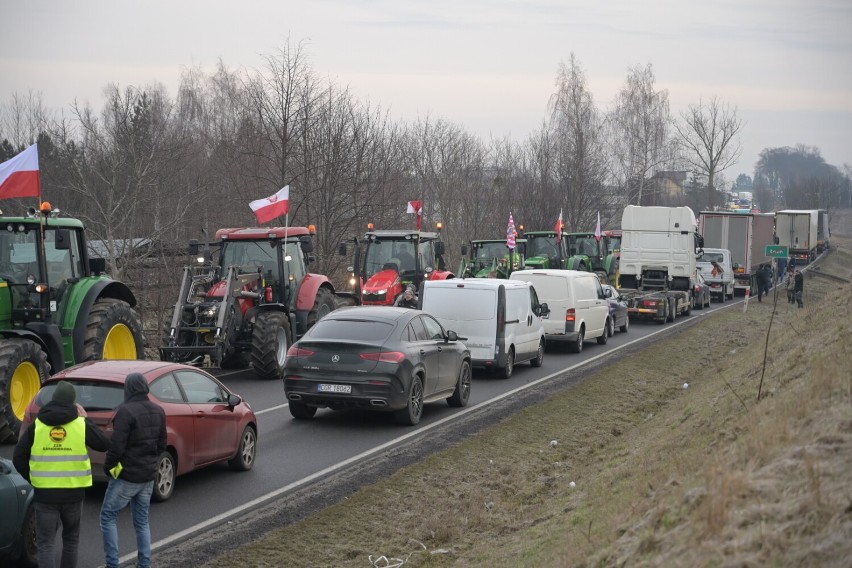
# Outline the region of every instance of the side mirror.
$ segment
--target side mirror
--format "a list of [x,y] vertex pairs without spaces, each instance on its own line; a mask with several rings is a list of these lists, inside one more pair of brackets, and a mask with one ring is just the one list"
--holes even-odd
[[347,249],[346,242],[340,242],[338,246],[338,254],[341,256],[346,256],[347,254]]
[[443,241],[436,241],[435,244],[435,254],[439,256],[443,255],[445,252],[445,245]]
[[198,255],[199,247],[199,241],[196,239],[192,239],[189,241],[188,252],[189,255],[194,257]]
[[229,407],[233,408],[240,404],[243,400],[237,395],[232,393],[228,397],[227,403]]
[[432,273],[433,272],[433,268],[431,267],[427,267],[425,268],[424,269],[424,273],[427,274],[427,275]]
[[66,229],[59,229],[55,231],[55,248],[58,250],[70,250],[71,246],[71,239],[70,230]]
[[466,257],[468,249],[467,245],[462,245],[461,248],[461,255]]
[[606,298],[611,298],[612,296],[612,290],[608,288],[607,288],[603,290],[604,296]]
[[448,330],[446,336],[446,341],[448,342],[452,341],[453,342],[458,341],[458,336],[456,332],[451,330]]
[[549,315],[550,311],[549,307],[547,303],[542,303],[539,308],[540,314],[540,316],[545,316]]
[[314,251],[314,245],[312,237],[308,236],[301,236],[299,239],[302,252],[306,254],[310,253]]

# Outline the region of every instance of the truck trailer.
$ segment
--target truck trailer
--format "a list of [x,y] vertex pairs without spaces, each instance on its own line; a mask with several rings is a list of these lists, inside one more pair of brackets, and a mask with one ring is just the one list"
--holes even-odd
[[694,302],[694,285],[696,270],[696,258],[702,245],[693,211],[688,207],[650,207],[627,205],[622,216],[622,234],[619,285],[619,292],[626,298],[630,318],[652,319],[661,324],[673,320],[680,314],[689,315]]
[[775,212],[775,230],[778,240],[778,244],[789,248],[790,257],[794,259],[798,265],[807,264],[814,260],[817,254],[818,240],[819,210],[786,210]]
[[731,252],[731,260],[735,278],[734,293],[756,292],[756,274],[761,264],[771,262],[772,258],[766,256],[766,246],[774,244],[774,232],[775,220],[773,214],[745,213],[707,211],[699,213],[699,231],[704,241],[704,247],[726,249]]

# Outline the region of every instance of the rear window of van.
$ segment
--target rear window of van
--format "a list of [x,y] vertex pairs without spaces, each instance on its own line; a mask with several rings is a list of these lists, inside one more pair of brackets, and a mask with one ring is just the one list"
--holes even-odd
[[441,318],[472,320],[488,320],[496,317],[497,290],[493,289],[426,287],[423,294],[423,310],[432,315]]
[[553,276],[538,274],[534,274],[524,277],[524,280],[532,283],[538,296],[540,302],[564,301],[569,299],[570,294],[566,278],[559,276]]

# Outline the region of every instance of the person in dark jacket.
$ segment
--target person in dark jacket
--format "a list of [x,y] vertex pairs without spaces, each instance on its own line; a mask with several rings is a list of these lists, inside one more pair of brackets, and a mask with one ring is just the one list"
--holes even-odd
[[757,274],[758,286],[758,301],[762,303],[762,297],[765,293],[767,296],[772,285],[773,275],[771,266],[768,264],[762,264]]
[[402,296],[399,297],[396,303],[397,306],[407,308],[416,309],[418,305],[418,299],[415,293],[413,285],[408,285],[405,290]]
[[796,268],[794,275],[794,294],[798,307],[801,308],[803,307],[803,276],[801,272]]
[[149,508],[160,455],[166,451],[166,434],[165,413],[162,408],[148,398],[149,387],[146,379],[141,373],[130,373],[125,380],[124,391],[124,402],[118,407],[113,422],[113,432],[103,468],[109,479],[100,514],[100,526],[102,531],[106,566],[110,568],[119,567],[119,548],[117,524],[117,516],[130,503],[131,511],[137,541],[137,567],[149,568],[151,564],[151,541],[149,521]]
[[62,547],[60,567],[71,568],[77,565],[80,524],[86,488],[92,485],[91,465],[85,446],[105,452],[109,445],[107,437],[91,420],[78,416],[75,387],[63,380],[57,384],[51,400],[39,410],[36,420],[21,433],[13,454],[13,463],[18,472],[33,485],[36,520],[36,536],[39,568],[52,568],[55,564],[54,544],[58,527],[62,525]]

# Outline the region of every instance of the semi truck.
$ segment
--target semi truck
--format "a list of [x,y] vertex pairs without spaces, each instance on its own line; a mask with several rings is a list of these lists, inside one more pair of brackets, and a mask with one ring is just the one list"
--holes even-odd
[[623,212],[621,228],[622,235],[619,283],[619,292],[626,298],[630,318],[652,319],[661,324],[674,320],[680,314],[689,315],[695,302],[694,291],[697,257],[703,244],[699,235],[695,215],[689,207],[652,207],[628,205]]
[[774,215],[770,213],[742,213],[719,211],[704,211],[699,214],[699,233],[703,238],[704,246],[711,248],[726,249],[730,251],[735,280],[734,285],[734,293],[753,293],[756,289],[756,274],[761,264],[772,261],[766,254],[766,246],[774,244]]
[[830,248],[830,233],[828,211],[826,210],[819,210],[817,236],[817,253],[820,254],[826,249]]
[[809,263],[815,259],[817,254],[818,240],[819,210],[786,210],[775,212],[775,231],[778,240],[777,244],[788,247],[790,256],[800,265]]

